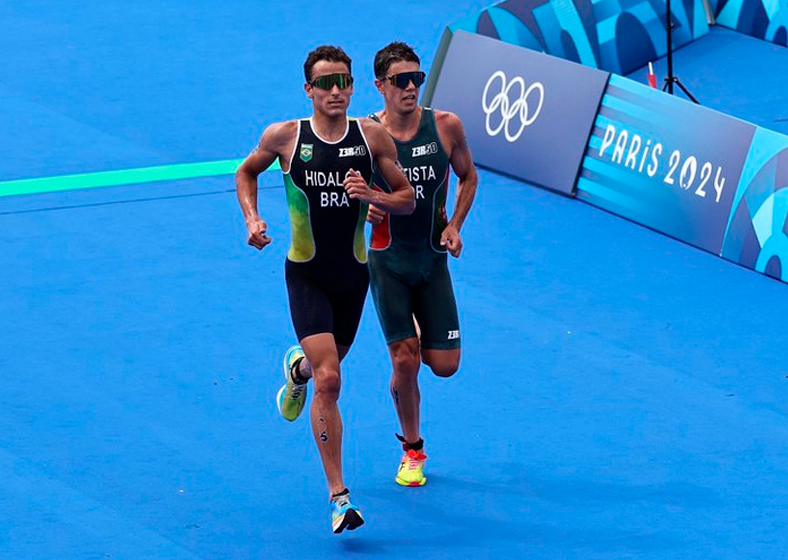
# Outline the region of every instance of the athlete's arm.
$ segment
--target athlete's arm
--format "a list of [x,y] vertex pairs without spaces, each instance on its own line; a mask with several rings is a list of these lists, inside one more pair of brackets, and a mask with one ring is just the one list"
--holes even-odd
[[355,198],[372,205],[383,211],[393,214],[411,214],[415,208],[415,192],[400,168],[397,161],[397,152],[395,144],[383,126],[370,119],[362,119],[360,122],[379,171],[391,189],[391,193],[371,189],[367,183],[356,173],[349,175],[344,184],[346,191],[351,198]]
[[237,196],[245,219],[248,232],[248,244],[260,250],[271,242],[271,238],[266,235],[267,223],[258,216],[257,202],[258,188],[257,178],[259,174],[266,170],[280,155],[283,160],[288,159],[285,155],[287,147],[291,144],[295,129],[293,121],[273,124],[265,129],[258,144],[240,165],[235,173],[236,189]]
[[457,258],[460,254],[463,246],[460,232],[475,197],[478,184],[478,174],[468,147],[463,125],[460,119],[454,113],[436,111],[436,119],[442,141],[449,152],[450,165],[458,178],[457,193],[453,214],[441,236],[441,244],[446,246],[451,255]]

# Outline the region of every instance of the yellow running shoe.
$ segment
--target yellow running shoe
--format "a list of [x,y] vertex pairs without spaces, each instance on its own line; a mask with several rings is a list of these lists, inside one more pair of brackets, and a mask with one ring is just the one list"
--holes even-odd
[[403,454],[397,475],[395,480],[398,484],[408,487],[421,487],[428,481],[423,472],[424,463],[427,457],[422,451],[417,451],[410,449]]
[[277,393],[276,402],[279,412],[283,418],[289,421],[293,421],[297,419],[301,413],[305,404],[307,393],[307,384],[298,384],[294,382],[292,372],[293,368],[301,358],[306,357],[300,345],[294,345],[288,349],[284,356],[283,362],[283,366],[286,383]]

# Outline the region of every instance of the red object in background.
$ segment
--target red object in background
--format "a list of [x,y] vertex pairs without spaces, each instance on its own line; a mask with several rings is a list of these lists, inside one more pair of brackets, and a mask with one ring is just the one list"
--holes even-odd
[[653,67],[651,62],[649,62],[649,66],[648,81],[649,85],[653,88],[657,88],[657,81],[655,73],[654,75]]

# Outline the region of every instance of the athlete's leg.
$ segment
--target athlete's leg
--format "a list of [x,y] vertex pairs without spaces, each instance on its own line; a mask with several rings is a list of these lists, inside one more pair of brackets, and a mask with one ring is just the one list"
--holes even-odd
[[403,443],[403,453],[397,472],[395,481],[402,486],[421,487],[428,481],[423,472],[425,459],[423,440],[420,435],[420,392],[418,382],[418,375],[420,364],[418,338],[412,337],[403,340],[389,343],[389,350],[393,367],[391,390],[403,435],[398,437]]
[[[444,350],[421,348],[421,360],[430,367],[434,374],[441,377],[450,377],[455,374],[458,369],[460,360],[460,348]],[[421,330],[414,315],[414,322],[419,340],[421,340]]]
[[322,333],[305,337],[300,342],[311,368],[314,386],[314,392],[310,412],[312,428],[326,476],[330,494],[340,493],[345,487],[342,474],[342,422],[337,403],[341,387],[340,362],[347,352],[347,347],[337,347],[332,333]]
[[[329,296],[325,288],[314,280],[315,273],[307,263],[296,263],[286,260],[285,273],[292,321],[298,339],[302,340],[315,334],[332,332],[333,315]],[[277,408],[285,420],[294,421],[299,417],[306,403],[308,389],[307,383],[312,374],[309,362],[300,346],[293,346],[286,351],[283,360],[286,381],[276,396]]]
[[390,389],[404,437],[411,442],[419,441],[419,410],[420,396],[417,377],[420,366],[419,340],[412,312],[412,291],[406,279],[392,270],[392,262],[398,262],[396,258],[386,254],[380,254],[373,251],[369,253],[369,266],[372,294],[379,320],[386,339],[392,365],[392,375],[390,383]]
[[459,347],[455,349],[442,350],[438,349],[422,349],[421,353],[423,362],[429,366],[435,375],[442,377],[451,377],[457,372],[459,365],[461,352]]
[[341,275],[333,277],[333,284],[329,280],[331,332],[317,334],[303,338],[301,342],[314,383],[314,394],[310,411],[310,417],[314,435],[326,473],[330,494],[335,495],[345,490],[342,474],[342,421],[338,406],[341,383],[340,363],[347,354],[357,332],[369,283],[366,265],[360,265],[343,268]]
[[457,372],[461,356],[460,331],[456,302],[445,255],[436,258],[427,282],[418,289],[414,295],[414,314],[420,327],[421,358],[431,369],[435,375],[442,377],[450,377]]
[[407,442],[414,443],[420,439],[420,431],[419,427],[420,419],[419,411],[420,405],[420,392],[418,384],[418,374],[420,366],[419,349],[419,343],[417,338],[413,337],[393,342],[388,345],[393,370],[390,388],[403,434]]

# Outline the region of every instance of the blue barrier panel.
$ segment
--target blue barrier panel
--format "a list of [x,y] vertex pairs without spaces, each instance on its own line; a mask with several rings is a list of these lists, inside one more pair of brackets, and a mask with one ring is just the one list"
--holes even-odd
[[748,35],[785,46],[788,46],[788,2],[784,0],[716,0],[711,2],[712,9],[716,12],[716,23]]
[[[453,32],[463,30],[498,39],[511,44],[545,52],[551,55],[619,74],[626,74],[667,53],[666,19],[667,8],[665,0],[505,0],[453,23],[448,28]],[[708,33],[707,17],[702,0],[672,1],[672,21],[675,27],[672,40],[676,49]]]
[[577,185],[577,198],[718,255],[721,249],[734,198],[755,131],[754,125],[696,105],[618,76],[611,76],[606,94],[603,99]]
[[454,112],[463,120],[474,160],[480,165],[565,194],[571,194],[594,120],[609,74],[560,59],[477,35],[459,31],[452,37],[430,102],[433,107]]
[[788,137],[759,127],[753,139],[748,158],[734,198],[732,209],[727,224],[722,249],[723,257],[788,283]]

